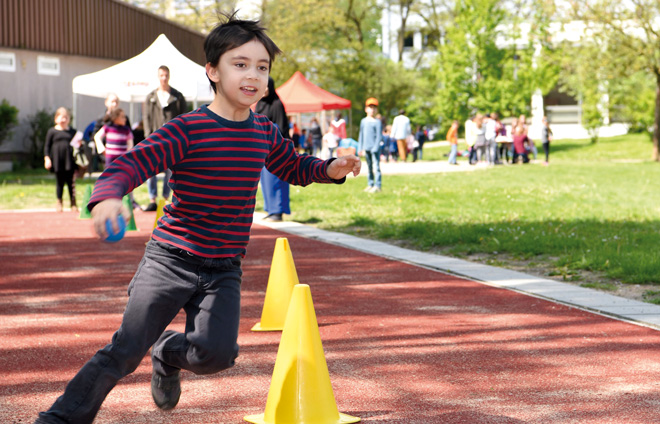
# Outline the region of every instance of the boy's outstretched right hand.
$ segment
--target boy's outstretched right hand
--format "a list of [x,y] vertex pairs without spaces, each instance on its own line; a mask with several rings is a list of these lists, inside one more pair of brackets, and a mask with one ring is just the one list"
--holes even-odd
[[106,228],[106,220],[110,220],[113,232],[117,233],[120,228],[117,222],[117,217],[121,214],[124,218],[126,222],[129,222],[131,216],[129,211],[124,207],[121,199],[107,199],[100,202],[93,208],[91,212],[94,224],[94,229],[100,239],[105,240],[108,236]]
[[348,174],[352,172],[355,177],[359,175],[361,166],[361,162],[359,158],[351,155],[346,155],[348,156],[343,156],[334,160],[329,164],[327,169],[327,173],[330,178],[338,180],[343,178]]

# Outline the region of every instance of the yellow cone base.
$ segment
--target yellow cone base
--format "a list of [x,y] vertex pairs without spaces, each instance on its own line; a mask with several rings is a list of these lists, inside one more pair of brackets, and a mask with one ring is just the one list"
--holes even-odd
[[278,350],[264,414],[244,416],[244,420],[256,424],[338,424],[359,422],[360,418],[339,413],[335,400],[323,349],[309,286],[304,284],[298,284],[293,289]]
[[251,328],[251,331],[260,332],[277,331],[281,331],[283,330],[283,326],[262,326],[262,322],[260,322],[256,324]]
[[277,238],[271,265],[266,293],[262,312],[260,322],[253,327],[251,331],[282,331],[284,327],[284,323],[289,305],[290,299],[295,285],[299,282],[291,250],[287,238]]
[[[339,420],[332,420],[324,421],[318,424],[343,424],[356,423],[361,421],[361,419],[357,417],[350,416],[339,412]],[[259,414],[246,416],[244,418],[245,421],[256,424],[278,424],[280,423],[270,422],[265,420],[265,414]]]

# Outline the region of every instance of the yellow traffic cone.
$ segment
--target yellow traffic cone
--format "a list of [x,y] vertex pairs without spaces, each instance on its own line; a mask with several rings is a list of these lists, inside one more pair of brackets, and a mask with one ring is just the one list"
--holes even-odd
[[360,422],[360,418],[350,416],[338,412],[329,376],[309,286],[305,284],[299,284],[294,287],[278,351],[264,414],[245,416],[246,421],[257,424],[343,424]]
[[162,198],[158,201],[156,213],[157,212],[153,228],[154,229],[156,228],[158,224],[158,220],[162,217],[164,213],[164,209],[166,202],[167,201],[163,198]]
[[277,238],[271,266],[267,288],[260,322],[253,327],[251,331],[280,331],[284,328],[284,324],[293,288],[299,282],[288,240],[287,238]]

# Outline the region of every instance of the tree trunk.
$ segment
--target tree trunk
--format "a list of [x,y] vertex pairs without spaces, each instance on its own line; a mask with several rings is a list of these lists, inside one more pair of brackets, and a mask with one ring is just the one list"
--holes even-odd
[[659,141],[660,135],[660,69],[656,69],[656,88],[655,109],[654,113],[653,136],[653,148],[652,159],[655,161],[660,161]]

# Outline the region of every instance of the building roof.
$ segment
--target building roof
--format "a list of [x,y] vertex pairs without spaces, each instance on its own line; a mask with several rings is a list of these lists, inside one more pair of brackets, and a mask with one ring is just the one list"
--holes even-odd
[[0,5],[0,14],[2,21],[0,28],[0,48],[4,47],[117,60],[125,60],[142,52],[161,33],[166,34],[177,49],[197,63],[204,64],[206,59],[202,48],[205,35],[147,11],[118,0],[1,0]]

